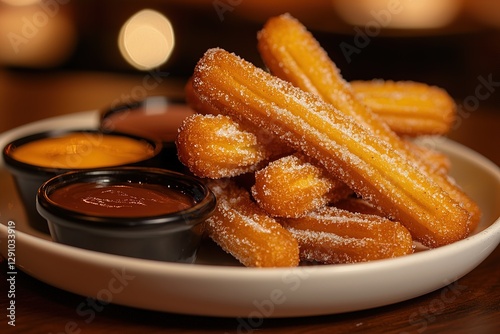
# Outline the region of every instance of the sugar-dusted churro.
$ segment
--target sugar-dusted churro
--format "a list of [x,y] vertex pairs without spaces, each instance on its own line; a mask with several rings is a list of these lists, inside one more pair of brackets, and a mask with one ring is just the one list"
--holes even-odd
[[381,208],[386,215],[403,223],[411,232],[415,239],[428,246],[434,247],[450,243],[464,238],[469,232],[469,213],[465,210],[425,173],[420,170],[417,163],[375,132],[357,124],[356,120],[323,101],[318,95],[307,93],[285,81],[279,79],[245,61],[237,56],[221,49],[209,49],[200,60],[194,70],[193,87],[202,100],[208,101],[227,114],[237,119],[245,119],[258,127],[262,127],[280,137],[292,147],[322,164],[324,168],[337,177],[362,197],[371,201]]
[[415,136],[420,135],[441,135],[445,134],[450,130],[455,118],[455,104],[453,100],[446,91],[438,87],[416,82],[408,81],[395,81],[374,80],[370,81],[351,81],[350,85],[360,101],[370,108],[374,113],[378,114],[389,127],[398,134]]
[[353,192],[343,183],[336,179],[332,178],[322,168],[308,162],[306,158],[299,154],[283,157],[270,163],[265,167],[255,173],[255,183],[252,188],[252,194],[257,203],[268,213],[273,216],[280,217],[299,217],[309,212],[317,209],[327,204],[342,199]]
[[[255,127],[250,123],[240,119],[239,121],[233,120],[234,124],[233,126],[252,133],[263,146],[266,152],[262,152],[261,156],[269,156],[270,158],[274,158],[293,153],[293,150],[287,146],[278,138],[265,129]],[[190,78],[185,87],[186,102],[198,113],[205,115],[218,115],[222,113],[216,106],[211,104],[207,101],[201,100],[192,87],[192,78]],[[246,168],[248,166],[241,166]]]
[[299,22],[288,14],[270,18],[258,35],[258,47],[262,57],[267,66],[273,74],[289,82],[305,91],[318,95],[325,101],[331,104],[344,114],[355,119],[358,124],[388,143],[392,148],[420,169],[460,205],[467,210],[470,216],[469,229],[473,230],[479,223],[481,214],[478,205],[470,198],[448,177],[440,173],[436,173],[433,165],[417,158],[411,151],[406,142],[399,138],[378,115],[374,114],[371,110],[358,100],[350,85],[343,79],[337,67],[310,32]]
[[449,157],[443,153],[431,148],[414,142],[410,140],[405,140],[409,150],[414,156],[418,157],[418,161],[425,161],[427,168],[430,173],[437,173],[443,175],[445,178],[451,167],[451,163]]
[[206,178],[218,178],[234,176],[253,171],[259,167],[259,163],[268,158],[270,154],[266,149],[265,145],[259,142],[257,137],[253,133],[241,128],[239,124],[232,121],[228,116],[220,115],[206,115],[194,114],[184,120],[179,130],[176,142],[179,160],[195,175]]
[[[406,81],[385,81],[381,80],[363,81],[358,80],[345,84],[341,89],[346,89],[350,86],[357,100],[366,106],[373,112],[379,116],[381,121],[387,124],[390,129],[401,136],[439,135],[447,134],[455,118],[455,104],[447,92],[438,87],[416,82]],[[200,101],[194,92],[191,78],[185,88],[187,103],[196,111],[203,114],[216,114],[221,113],[211,106]],[[335,93],[340,96],[340,92]]]
[[216,108],[205,101],[200,100],[200,99],[196,92],[194,91],[192,83],[192,78],[189,78],[184,88],[185,96],[186,103],[196,112],[203,115],[211,114],[212,115],[218,115],[221,113]]
[[306,261],[311,261],[329,264],[340,263],[352,263],[391,258],[406,255],[413,252],[413,243],[411,235],[407,229],[399,223],[377,216],[350,212],[333,207],[324,207],[321,209],[299,218],[280,218],[279,220],[294,236],[298,241],[300,249],[300,259]]
[[299,265],[299,250],[297,240],[274,219],[270,217],[250,199],[250,194],[245,190],[235,185],[232,180],[214,180],[207,183],[217,198],[216,212],[206,220],[206,229],[208,234],[216,243],[246,266],[251,267],[290,267]]

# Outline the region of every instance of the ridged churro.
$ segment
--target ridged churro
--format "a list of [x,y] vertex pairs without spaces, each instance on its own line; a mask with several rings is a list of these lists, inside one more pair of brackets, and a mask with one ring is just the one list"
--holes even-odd
[[[233,120],[234,124],[233,126],[252,133],[257,138],[258,142],[265,146],[265,152],[262,152],[261,156],[273,158],[293,153],[293,151],[288,147],[278,138],[263,128],[256,128],[251,123],[241,120],[239,121]],[[198,113],[205,115],[220,115],[221,111],[207,101],[202,101],[192,87],[192,78],[190,78],[185,87],[186,102]],[[249,166],[240,166],[246,168]],[[249,145],[253,145],[250,142]]]
[[410,140],[405,140],[409,150],[414,156],[418,157],[418,161],[425,161],[428,171],[433,174],[436,173],[443,175],[445,178],[451,167],[451,163],[448,157],[443,153],[435,150],[426,146],[415,143]]
[[[450,162],[446,155],[414,143],[409,140],[404,140],[409,149],[414,155],[418,156],[420,160],[425,161],[432,171],[447,173],[450,167]],[[268,156],[269,152],[274,157],[282,156],[291,153],[291,150],[281,143],[279,139],[270,134],[263,129],[256,130],[251,128],[251,125],[245,124],[249,131],[249,132],[256,133],[259,142],[263,144],[262,148],[265,148],[268,152],[262,152],[261,157]],[[219,115],[221,112],[209,104],[199,100],[192,87],[192,80],[190,79],[186,86],[186,95],[187,103],[197,112],[205,115],[209,114],[214,115]],[[243,170],[249,167],[246,165],[234,167]],[[409,120],[403,122],[409,126],[414,123]],[[239,127],[238,122],[234,121],[234,127]],[[410,132],[414,133],[418,130],[409,130]],[[250,141],[247,145],[249,146],[253,145]]]
[[299,217],[307,213],[348,196],[352,191],[343,183],[336,179],[330,177],[322,168],[310,163],[300,154],[286,156],[274,161],[269,164],[255,173],[255,183],[251,189],[253,197],[259,205],[268,213],[273,216],[280,217]]
[[430,247],[443,245],[462,239],[469,234],[469,214],[425,173],[421,171],[417,164],[406,156],[386,139],[358,124],[354,118],[347,116],[315,94],[307,93],[287,82],[273,76],[247,62],[235,55],[221,49],[209,49],[195,67],[193,78],[193,87],[200,99],[208,101],[226,114],[238,119],[244,119],[252,123],[257,127],[262,127],[280,137],[292,147],[322,164],[324,168],[337,177],[362,197],[375,203],[386,215],[403,223],[411,232],[415,239]]
[[215,107],[211,105],[206,101],[202,101],[194,90],[192,83],[193,82],[192,78],[189,78],[184,88],[185,96],[186,103],[196,112],[203,115],[211,114],[212,115],[218,115],[221,113]]
[[411,163],[419,168],[461,206],[466,209],[470,216],[468,229],[473,230],[479,223],[481,214],[478,205],[470,198],[448,177],[439,173],[435,173],[435,167],[413,155],[407,143],[399,138],[379,116],[375,114],[366,106],[358,100],[352,88],[342,77],[337,67],[310,32],[299,22],[288,14],[284,14],[270,19],[258,35],[258,48],[265,63],[273,74],[289,82],[305,91],[315,94],[346,115],[355,119],[357,124],[379,137]]
[[259,167],[259,163],[268,158],[270,153],[266,151],[266,146],[259,142],[257,137],[252,133],[241,128],[238,123],[233,122],[228,116],[220,115],[205,115],[195,114],[185,119],[180,128],[176,141],[179,160],[196,176],[206,178],[218,178],[234,176],[253,171]]
[[299,250],[297,240],[274,219],[270,217],[250,199],[250,194],[244,189],[237,186],[230,180],[215,180],[207,183],[216,196],[217,202],[215,213],[206,220],[206,229],[208,234],[216,243],[246,266],[251,267],[291,267],[299,265]]
[[373,81],[351,81],[350,85],[360,101],[370,108],[374,113],[378,114],[389,127],[398,134],[414,136],[421,135],[441,135],[445,134],[450,130],[455,118],[455,103],[446,91],[438,87],[411,81],[371,80]]
[[352,263],[384,259],[406,255],[413,253],[413,244],[412,237],[407,229],[399,223],[377,216],[350,212],[332,207],[324,207],[301,218],[284,218],[278,219],[294,236],[298,241],[300,249],[300,258],[304,261],[311,261],[329,264],[344,263]]
[[[363,81],[357,80],[345,84],[344,89],[350,86],[357,100],[366,106],[373,112],[379,116],[381,121],[387,124],[390,129],[399,135],[404,136],[439,135],[444,135],[449,131],[455,118],[455,104],[447,92],[438,87],[417,82],[403,81],[385,81],[381,80]],[[216,114],[221,113],[211,106],[201,102],[193,91],[191,78],[185,88],[187,103],[196,111],[203,114]]]

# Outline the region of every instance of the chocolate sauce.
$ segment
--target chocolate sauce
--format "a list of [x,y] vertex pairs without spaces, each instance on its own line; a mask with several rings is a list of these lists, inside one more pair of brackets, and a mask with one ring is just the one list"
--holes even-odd
[[194,203],[192,199],[186,195],[161,185],[136,183],[104,184],[94,183],[75,183],[56,190],[50,195],[50,199],[66,209],[83,213],[89,215],[112,217],[145,217],[161,215],[180,211],[191,207]]

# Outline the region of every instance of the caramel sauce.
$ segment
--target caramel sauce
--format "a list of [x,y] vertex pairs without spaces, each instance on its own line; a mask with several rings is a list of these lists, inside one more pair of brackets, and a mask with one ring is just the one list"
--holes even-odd
[[154,149],[148,142],[122,136],[83,132],[81,133],[75,132],[59,137],[46,138],[27,143],[18,147],[14,150],[12,155],[16,160],[33,165],[44,167],[70,169],[93,168],[115,166],[137,162],[154,156]]

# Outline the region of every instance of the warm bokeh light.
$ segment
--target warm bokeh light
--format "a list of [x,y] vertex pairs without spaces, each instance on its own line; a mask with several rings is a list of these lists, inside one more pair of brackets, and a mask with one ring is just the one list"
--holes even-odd
[[145,9],[135,14],[127,20],[121,29],[118,40],[120,52],[127,62],[136,68],[142,70],[149,70],[159,66],[166,62],[170,56],[173,50],[175,42],[173,28],[170,22],[165,16],[158,12],[150,9]]
[[391,0],[360,0],[356,1],[348,0],[332,0],[332,5],[341,17],[348,23],[354,25],[363,26],[374,24],[384,28],[403,29],[426,29],[439,28],[447,25],[453,21],[460,11],[462,5],[461,1],[453,0],[401,0],[397,1]]
[[0,34],[4,37],[0,39],[0,64],[30,67],[49,67],[59,65],[69,57],[74,49],[77,38],[74,22],[63,6],[55,2],[49,6],[38,4],[27,5],[27,1],[23,1],[26,6],[13,6],[0,4]]

